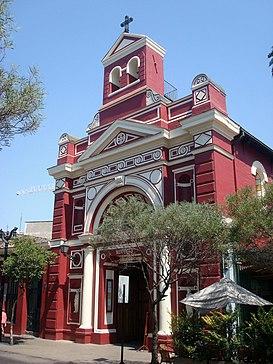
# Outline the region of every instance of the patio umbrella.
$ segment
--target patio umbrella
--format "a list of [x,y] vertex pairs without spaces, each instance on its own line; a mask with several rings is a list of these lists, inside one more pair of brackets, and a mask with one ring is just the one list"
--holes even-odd
[[187,305],[207,310],[211,310],[224,307],[229,303],[233,303],[251,305],[263,306],[268,305],[272,305],[272,303],[263,299],[260,297],[240,286],[233,281],[227,278],[223,278],[219,281],[205,288],[194,294],[188,296],[180,302],[181,302]]

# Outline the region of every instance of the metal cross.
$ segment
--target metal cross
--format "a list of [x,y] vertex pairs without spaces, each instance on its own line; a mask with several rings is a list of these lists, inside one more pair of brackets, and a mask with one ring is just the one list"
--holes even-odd
[[124,31],[125,33],[129,33],[129,25],[133,20],[133,18],[128,16],[127,14],[125,17],[125,21],[120,24],[122,28],[123,27],[125,28]]

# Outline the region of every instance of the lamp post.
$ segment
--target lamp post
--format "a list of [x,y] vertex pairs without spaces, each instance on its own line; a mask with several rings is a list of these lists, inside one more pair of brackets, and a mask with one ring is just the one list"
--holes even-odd
[[[3,261],[4,262],[7,258],[8,254],[8,250],[9,240],[16,236],[17,227],[15,227],[9,232],[10,231],[4,232],[1,228],[0,231],[0,238],[2,241],[4,250]],[[0,342],[2,342],[2,312],[3,308],[4,300],[6,293],[7,287],[3,273],[2,272],[1,279],[0,298]]]
[[60,245],[60,250],[63,255],[72,261],[75,261],[75,257],[73,256],[68,255],[69,248],[70,248],[68,244],[63,243],[63,244]]

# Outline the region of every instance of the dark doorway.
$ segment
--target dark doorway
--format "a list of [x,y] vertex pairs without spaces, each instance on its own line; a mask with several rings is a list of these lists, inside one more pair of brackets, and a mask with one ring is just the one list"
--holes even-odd
[[120,272],[120,274],[129,276],[129,300],[128,304],[124,304],[123,318],[122,315],[122,304],[118,303],[117,306],[117,337],[119,342],[121,339],[121,335],[123,334],[125,343],[132,342],[142,344],[143,342],[146,318],[148,310],[148,296],[146,288],[145,280],[140,265],[139,268],[135,265],[125,269]]
[[29,286],[27,292],[27,331],[34,333],[39,333],[40,316],[41,294],[41,284],[42,284],[41,280],[34,280]]

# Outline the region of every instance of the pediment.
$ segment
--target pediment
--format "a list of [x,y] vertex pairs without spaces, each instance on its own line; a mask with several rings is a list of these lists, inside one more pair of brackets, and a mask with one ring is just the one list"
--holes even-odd
[[116,148],[124,147],[129,144],[140,139],[158,134],[162,132],[162,129],[157,127],[141,123],[131,121],[127,120],[117,120],[94,142],[90,145],[87,149],[80,157],[78,161],[80,162],[95,156],[101,153],[114,151]]
[[122,33],[110,49],[106,54],[102,60],[102,62],[109,58],[116,53],[128,46],[140,40],[141,39],[145,38],[145,36],[131,33]]

